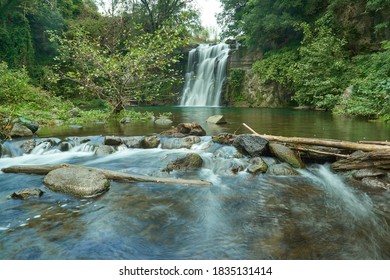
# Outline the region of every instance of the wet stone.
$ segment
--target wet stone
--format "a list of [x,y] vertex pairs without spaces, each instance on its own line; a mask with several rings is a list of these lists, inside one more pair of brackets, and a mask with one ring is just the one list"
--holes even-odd
[[37,188],[26,188],[13,193],[12,195],[11,193],[11,198],[16,199],[25,200],[33,198],[37,198],[43,195],[44,193],[43,191]]
[[295,169],[288,164],[286,163],[282,163],[278,164],[275,164],[268,167],[267,174],[281,176],[294,176],[301,175]]
[[106,138],[105,136],[105,139],[104,144],[107,145],[118,146],[122,144],[122,141],[120,137],[107,136]]
[[390,182],[387,181],[382,179],[370,177],[365,177],[367,178],[363,178],[362,181],[363,185],[371,189],[382,190],[390,190]]
[[383,170],[379,169],[372,168],[368,169],[361,169],[355,172],[353,175],[354,178],[360,180],[366,177],[379,177],[386,176],[387,172]]
[[266,139],[250,134],[241,134],[243,135],[239,135],[234,139],[233,144],[233,146],[237,148],[238,151],[245,155],[248,155],[252,157],[257,157],[263,155],[268,149],[268,142]]

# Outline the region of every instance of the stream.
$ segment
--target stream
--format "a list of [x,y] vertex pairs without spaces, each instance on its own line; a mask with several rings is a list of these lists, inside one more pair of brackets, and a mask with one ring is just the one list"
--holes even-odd
[[[43,142],[35,147],[30,154],[23,154],[18,141],[3,143],[12,154],[0,158],[0,168],[21,164],[48,164],[69,163],[151,176],[206,180],[211,182],[213,186],[199,186],[151,183],[125,183],[111,182],[111,190],[95,198],[80,198],[51,191],[43,186],[43,175],[10,174],[0,173],[0,259],[23,260],[46,259],[132,259],[136,260],[171,259],[271,259],[390,259],[390,191],[367,193],[349,184],[345,178],[334,173],[328,164],[321,165],[313,164],[304,169],[298,169],[300,176],[275,176],[267,174],[253,175],[246,171],[250,159],[238,156],[234,147],[213,143],[210,136],[205,136],[190,148],[160,148],[148,149],[128,148],[122,144],[113,154],[101,156],[95,155],[96,145],[103,143],[104,137],[98,135],[109,135],[105,129],[110,129],[111,134],[134,136],[149,134],[163,129],[144,123],[131,125],[124,131],[122,126],[108,128],[104,126],[86,127],[78,132],[64,128],[60,130],[42,130],[39,137],[57,137],[57,141]],[[251,117],[237,116],[237,111],[219,109],[231,122],[224,126],[204,126],[209,135],[219,132],[230,132],[245,133],[239,124],[243,120],[258,130],[268,134],[323,137],[330,134],[334,138],[352,140],[364,134],[367,139],[385,140],[389,135],[390,128],[385,126],[378,130],[375,123],[356,128],[359,122],[353,124],[345,123],[343,127],[333,124],[319,126],[318,122],[327,123],[319,118],[302,123],[302,118],[310,119],[309,112],[286,112],[273,117],[273,123],[263,123],[261,127],[255,125]],[[198,153],[204,161],[203,167],[193,171],[175,171],[167,173],[164,169],[170,161],[189,153]],[[185,121],[192,116],[192,121],[199,121],[203,125],[204,116],[216,108],[201,109],[196,113],[177,107],[173,115],[174,123]],[[45,192],[39,199],[17,200],[8,197],[15,191],[30,187],[39,188]],[[60,151],[59,144],[67,135],[94,135],[87,144],[76,140],[69,151]],[[265,120],[267,114],[248,109],[245,114],[255,113],[253,118]],[[355,131],[346,137],[339,137],[347,132],[350,126],[355,126]],[[297,133],[299,127],[294,123],[300,123],[307,128],[304,133]],[[321,112],[313,112],[317,116],[323,114],[324,119],[332,117]],[[363,130],[371,125],[372,132]],[[143,134],[138,127],[143,126]],[[283,131],[284,126],[291,127]]]

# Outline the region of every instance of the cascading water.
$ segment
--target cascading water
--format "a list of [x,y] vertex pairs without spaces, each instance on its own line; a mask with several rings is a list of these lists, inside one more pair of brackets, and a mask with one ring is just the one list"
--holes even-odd
[[228,45],[223,43],[215,45],[199,45],[196,49],[192,49],[189,53],[187,69],[185,76],[185,83],[180,104],[182,106],[220,106],[222,88],[226,78],[226,68],[229,51]]

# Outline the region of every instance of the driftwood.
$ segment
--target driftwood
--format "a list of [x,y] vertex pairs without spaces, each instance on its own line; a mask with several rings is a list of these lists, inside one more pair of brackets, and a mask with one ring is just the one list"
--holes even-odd
[[260,134],[255,131],[243,122],[244,126],[249,129],[252,133],[270,141],[276,141],[284,143],[289,143],[313,145],[338,148],[355,151],[360,150],[365,152],[386,150],[390,151],[390,146],[384,145],[359,143],[346,141],[334,140],[327,140],[315,138],[290,137],[268,135],[264,134]]
[[386,170],[390,170],[390,150],[383,150],[381,151],[375,151],[364,153],[360,153],[352,154],[349,158],[340,160],[332,164],[332,168],[336,171],[346,171],[362,169],[369,168],[378,168]]
[[390,142],[386,141],[359,141],[359,143],[366,144],[370,144],[381,145],[390,146]]
[[2,172],[7,173],[16,173],[33,174],[37,174],[44,175],[55,169],[62,168],[72,167],[79,168],[86,168],[94,170],[106,176],[106,178],[112,180],[122,182],[152,182],[168,184],[176,184],[195,185],[199,185],[208,186],[212,185],[209,181],[195,180],[179,179],[171,178],[158,178],[149,176],[137,175],[103,169],[82,166],[63,164],[59,164],[57,165],[18,165],[5,168],[2,169]]
[[299,146],[292,146],[291,149],[294,150],[298,151],[303,152],[313,153],[321,155],[328,156],[343,158],[347,158],[350,156],[348,155],[331,152],[326,151],[322,151],[305,147]]

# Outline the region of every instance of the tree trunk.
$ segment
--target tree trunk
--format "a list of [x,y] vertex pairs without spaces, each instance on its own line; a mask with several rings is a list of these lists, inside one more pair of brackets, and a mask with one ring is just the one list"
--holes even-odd
[[384,145],[368,144],[351,142],[347,141],[333,140],[329,140],[313,138],[291,137],[276,136],[268,135],[264,134],[264,135],[259,134],[243,122],[243,125],[256,135],[261,137],[270,141],[276,141],[284,143],[291,143],[313,145],[338,148],[355,151],[359,150],[368,152],[370,151],[384,151],[382,150],[390,151],[390,146]]
[[5,173],[14,173],[37,174],[44,175],[55,169],[62,168],[72,167],[79,168],[85,168],[92,169],[106,176],[106,178],[112,180],[122,182],[152,182],[168,184],[176,184],[195,185],[199,185],[208,186],[212,185],[209,181],[195,180],[179,179],[171,178],[159,178],[148,176],[138,175],[134,175],[126,173],[103,169],[93,168],[84,166],[80,166],[64,164],[59,164],[57,165],[18,165],[5,168],[1,169]]

